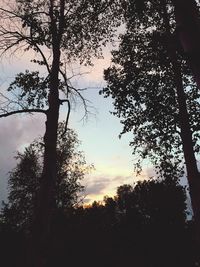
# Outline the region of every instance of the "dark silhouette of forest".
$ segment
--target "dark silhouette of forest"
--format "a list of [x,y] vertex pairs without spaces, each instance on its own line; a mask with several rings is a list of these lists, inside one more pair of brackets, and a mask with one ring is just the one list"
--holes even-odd
[[[94,202],[89,206],[66,207],[65,209],[57,207],[51,227],[51,235],[48,240],[47,249],[45,253],[48,260],[47,266],[133,266],[141,267],[168,266],[183,266],[188,267],[197,266],[198,256],[197,248],[195,247],[193,220],[187,220],[186,191],[179,183],[176,179],[169,178],[167,179],[152,179],[136,183],[134,186],[124,184],[118,188],[115,197],[111,197],[105,196],[103,203],[98,202]],[[9,223],[9,218],[15,215],[3,212],[2,211],[0,229],[1,262],[5,262],[4,266],[26,266],[29,241],[29,233],[27,226],[23,228],[13,224]]]

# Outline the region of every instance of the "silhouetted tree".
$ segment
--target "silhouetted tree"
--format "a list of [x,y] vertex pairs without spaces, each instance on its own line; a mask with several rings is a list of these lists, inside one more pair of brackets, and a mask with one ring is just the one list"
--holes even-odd
[[105,78],[108,85],[102,92],[107,96],[111,95],[114,99],[115,110],[114,114],[121,118],[124,126],[122,133],[133,132],[134,138],[131,144],[134,149],[134,153],[138,153],[141,159],[149,157],[164,176],[178,176],[181,169],[183,154],[184,154],[185,161],[195,219],[198,225],[197,227],[200,231],[200,201],[199,197],[200,187],[200,176],[198,170],[195,156],[195,152],[199,152],[199,147],[198,143],[199,137],[199,91],[192,77],[191,72],[186,63],[186,59],[180,48],[181,46],[176,35],[176,25],[174,11],[171,1],[161,0],[143,1],[143,5],[138,7],[135,1],[130,1],[126,3],[124,15],[126,23],[126,33],[121,36],[121,42],[118,51],[113,51],[113,66],[105,71]]
[[186,194],[185,189],[175,180],[169,179],[165,179],[162,181],[151,180],[142,182],[138,182],[133,191],[134,198],[136,207],[137,206],[140,213],[146,221],[146,223],[157,224],[162,223],[170,225],[184,225],[186,218]]
[[[18,152],[16,159],[19,161],[16,167],[10,172],[9,181],[9,191],[8,202],[4,207],[2,216],[5,222],[17,230],[26,231],[30,232],[32,224],[35,203],[39,189],[42,170],[42,160],[44,152],[44,145],[39,140],[34,142],[21,153]],[[56,162],[58,175],[57,176],[55,192],[56,206],[57,211],[61,211],[63,213],[74,206],[79,204],[80,198],[80,194],[84,188],[79,182],[85,177],[83,176],[93,167],[86,165],[84,156],[82,152],[78,150],[79,141],[78,141],[77,136],[73,130],[69,129],[65,135],[63,135],[64,123],[60,123],[58,130],[57,160]]]
[[[112,35],[110,30],[112,26],[118,26],[118,17],[113,14],[118,11],[118,7],[114,1],[95,1],[91,0],[87,1],[82,0],[78,1],[64,0],[15,0],[10,5],[3,2],[0,8],[0,49],[2,53],[9,51],[12,53],[18,50],[35,52],[32,62],[46,67],[46,76],[39,75],[37,71],[28,71],[17,75],[11,87],[22,90],[16,101],[6,99],[7,102],[2,104],[0,117],[6,117],[14,114],[39,112],[46,115],[46,131],[44,137],[44,160],[42,176],[37,204],[35,211],[35,228],[33,235],[35,239],[35,247],[41,254],[43,250],[40,246],[45,246],[44,244],[50,228],[49,227],[55,204],[55,190],[57,173],[56,168],[56,155],[57,133],[60,105],[66,102],[70,112],[70,95],[74,94],[82,99],[85,105],[85,100],[82,98],[80,90],[76,89],[71,85],[65,68],[66,64],[75,60],[79,59],[81,63],[90,63],[91,56],[96,56],[100,55],[99,50],[100,46],[105,43]],[[37,267],[44,265],[44,260],[39,256],[35,263]],[[65,98],[59,99],[63,93]],[[41,103],[45,98],[45,105]],[[68,121],[69,113],[68,113],[66,125]]]
[[[120,221],[120,225],[118,234],[122,243],[118,242],[118,247],[126,246],[126,252],[122,253],[128,257],[123,261],[127,264],[130,263],[134,253],[134,262],[139,266],[170,266],[175,266],[179,265],[186,266],[190,265],[194,267],[194,262],[191,256],[194,251],[192,251],[193,245],[190,249],[191,244],[191,240],[187,239],[186,206],[186,194],[185,190],[176,179],[171,179],[152,179],[150,180],[137,182],[134,186],[128,185],[123,185],[118,188],[115,200],[118,208],[116,209],[119,215]],[[186,253],[183,255],[183,250]]]

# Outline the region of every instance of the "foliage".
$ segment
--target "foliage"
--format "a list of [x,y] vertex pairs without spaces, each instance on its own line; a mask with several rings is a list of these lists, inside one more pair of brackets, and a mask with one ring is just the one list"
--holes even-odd
[[[139,216],[142,224],[149,224],[153,225],[161,223],[165,224],[183,224],[186,219],[186,193],[184,188],[180,185],[176,179],[168,179],[170,178],[162,180],[150,180],[139,182],[133,188],[129,185],[124,185],[119,187],[117,191],[116,201],[117,201],[119,209],[123,212],[126,212],[130,217],[131,212],[133,216]],[[135,217],[131,220],[134,221]]]
[[[101,0],[95,1],[91,0],[87,1],[80,0],[75,2],[71,0],[65,1],[64,12],[64,17],[62,22],[60,22],[60,15],[62,7],[60,1],[54,1],[53,6],[53,10],[51,10],[51,1],[45,0],[24,1],[16,0],[16,14],[21,18],[23,29],[30,28],[31,32],[31,37],[35,42],[26,48],[29,49],[37,43],[40,46],[46,46],[51,49],[55,37],[50,22],[50,17],[53,16],[54,22],[57,24],[62,23],[62,31],[60,35],[62,34],[61,45],[61,49],[66,55],[68,60],[71,60],[79,58],[85,62],[89,60],[91,54],[98,55],[97,48],[99,48],[102,43],[104,44],[114,33],[110,30],[112,26],[119,26],[119,20],[113,16],[119,12],[119,8],[118,1],[110,1]],[[112,15],[113,21],[109,20]],[[44,62],[42,61],[38,63],[44,64]]]
[[200,107],[199,100],[200,94],[188,68],[183,54],[180,50],[176,36],[176,29],[174,17],[174,11],[170,1],[166,1],[166,7],[170,27],[171,39],[168,40],[166,25],[163,16],[163,1],[157,0],[152,1],[142,1],[143,5],[139,11],[137,10],[136,1],[127,1],[125,7],[124,16],[126,24],[126,32],[120,36],[120,42],[119,49],[112,52],[112,66],[104,71],[105,79],[108,85],[99,93],[103,93],[105,97],[112,96],[114,105],[114,110],[113,114],[121,119],[123,126],[122,134],[129,132],[133,132],[133,140],[130,144],[133,148],[133,154],[139,155],[139,160],[135,166],[140,170],[142,159],[149,158],[158,169],[158,171],[166,176],[174,176],[179,174],[183,158],[179,114],[175,80],[171,60],[168,53],[168,45],[176,47],[177,51],[178,61],[181,66],[184,89],[187,99],[187,106],[190,118],[190,123],[196,152],[199,152],[199,131],[200,119],[198,111]]
[[[4,220],[5,220],[14,227],[24,230],[29,229],[32,219],[34,206],[39,188],[42,170],[42,158],[44,151],[44,147],[40,140],[37,140],[27,147],[23,153],[19,152],[16,158],[18,162],[17,166],[10,172],[9,183],[9,190],[8,203],[4,204],[3,213]],[[93,166],[87,166],[83,153],[78,150],[79,141],[78,141],[76,133],[69,128],[67,132],[63,137],[63,130],[64,124],[60,123],[59,125],[57,155],[57,164],[58,174],[56,184],[56,208],[63,211],[78,204],[80,200],[80,194],[85,188],[79,183]]]
[[44,108],[47,103],[47,98],[49,82],[48,79],[44,79],[44,78],[39,76],[39,72],[37,71],[29,72],[31,71],[26,70],[25,73],[20,72],[22,73],[17,74],[14,81],[9,85],[8,90],[10,92],[14,92],[15,94],[17,93],[18,102],[24,104],[24,108]]

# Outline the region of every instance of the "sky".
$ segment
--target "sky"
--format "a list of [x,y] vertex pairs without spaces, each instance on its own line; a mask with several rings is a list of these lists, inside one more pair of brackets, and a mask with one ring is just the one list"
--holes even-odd
[[[146,166],[138,178],[133,170],[134,157],[130,148],[129,143],[133,137],[129,134],[124,135],[120,140],[118,137],[122,129],[119,119],[110,114],[113,109],[111,98],[106,99],[99,95],[99,91],[105,84],[103,77],[103,69],[109,67],[110,63],[110,52],[111,48],[107,48],[104,54],[104,59],[94,59],[94,67],[83,67],[78,71],[88,73],[74,78],[73,82],[74,86],[88,89],[83,92],[84,97],[88,99],[92,108],[89,108],[90,113],[87,119],[82,119],[84,114],[83,107],[80,103],[76,104],[70,117],[69,126],[75,130],[81,143],[80,149],[85,153],[86,160],[88,164],[93,164],[95,168],[82,182],[85,187],[85,202],[90,203],[95,200],[102,200],[105,195],[113,196],[116,192],[117,187],[123,184],[128,183],[132,184],[137,180],[143,180],[153,175],[153,171],[150,167]],[[17,151],[21,151],[36,138],[44,134],[45,117],[42,113],[41,115],[17,115],[0,119],[0,202],[6,199],[8,191],[8,184],[7,184],[9,173],[16,164],[15,156]],[[36,70],[37,66],[30,62],[31,54],[28,54],[23,54],[12,57],[3,58],[0,63],[0,77],[1,91],[5,89],[17,73],[26,69]],[[60,121],[65,120],[67,107],[63,107],[60,114]],[[73,66],[74,72],[77,66]]]

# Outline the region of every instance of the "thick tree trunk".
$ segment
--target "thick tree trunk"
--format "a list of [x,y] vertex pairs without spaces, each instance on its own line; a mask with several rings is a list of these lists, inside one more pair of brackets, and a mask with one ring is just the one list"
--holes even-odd
[[35,220],[33,230],[33,240],[32,242],[33,250],[32,258],[34,263],[30,266],[37,267],[48,267],[47,259],[48,260],[49,251],[51,240],[51,232],[52,220],[54,213],[56,204],[55,195],[57,172],[56,156],[57,136],[60,103],[59,98],[59,81],[60,59],[61,53],[60,46],[62,38],[64,26],[64,20],[65,0],[60,0],[59,19],[55,16],[55,6],[57,2],[53,0],[49,0],[49,6],[50,26],[52,37],[52,44],[53,60],[50,74],[49,102],[49,106],[46,123],[46,130],[44,138],[45,151],[44,152],[44,160],[43,171],[41,179],[40,192],[39,190],[38,201],[35,210]]
[[[168,42],[167,47],[169,56],[171,61],[172,67],[174,74],[174,80],[176,88],[178,107],[179,105],[179,118],[181,133],[181,138],[182,142],[185,161],[190,194],[192,205],[196,227],[196,239],[199,246],[200,243],[200,175],[197,166],[194,150],[194,146],[193,142],[191,129],[189,116],[187,108],[186,100],[186,96],[184,90],[183,82],[180,63],[178,61],[176,47],[173,43],[174,39],[170,32],[170,26],[166,8],[166,4],[165,0],[162,0],[163,16],[164,21],[168,38]],[[181,2],[185,9],[185,0]]]
[[49,105],[47,116],[46,125],[46,131],[44,137],[44,146],[45,144],[44,158],[43,173],[42,173],[40,189],[35,209],[35,219],[33,227],[32,256],[31,258],[34,259],[31,266],[38,267],[42,267],[46,266],[46,256],[48,252],[48,246],[50,235],[52,218],[55,208],[55,189],[57,173],[56,165],[56,155],[57,135],[59,112],[59,89],[58,91],[59,83],[59,79],[58,77],[59,73],[60,53],[59,46],[55,45],[53,52],[53,60],[50,78]]
[[200,24],[198,8],[195,0],[172,0],[175,10],[175,15],[177,27],[177,33],[182,47],[187,59],[188,63],[190,66],[193,72],[193,74],[197,83],[199,88],[200,88]]
[[38,201],[35,210],[35,220],[33,230],[33,252],[32,256],[33,262],[32,267],[47,267],[48,263],[47,262],[51,240],[51,231],[52,219],[54,214],[56,202],[55,199],[55,193],[57,174],[56,153],[59,112],[60,103],[59,100],[59,80],[60,58],[61,53],[60,48],[64,25],[64,12],[65,2],[64,0],[60,0],[60,13],[58,23],[56,18],[54,8],[55,2],[54,0],[50,0],[49,13],[51,21],[52,44],[53,60],[50,75],[50,84],[48,102],[49,100],[49,106],[46,123],[46,130],[44,138],[45,151],[44,152],[44,161],[42,177],[38,199]]

